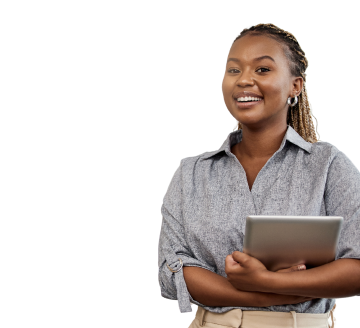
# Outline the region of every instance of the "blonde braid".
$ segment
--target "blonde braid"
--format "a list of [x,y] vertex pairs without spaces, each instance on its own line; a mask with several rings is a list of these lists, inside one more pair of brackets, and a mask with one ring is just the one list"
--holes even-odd
[[[294,107],[289,107],[287,117],[287,123],[305,140],[311,143],[314,143],[318,141],[315,131],[312,119],[313,114],[312,114],[308,100],[305,84],[306,80],[306,76],[305,72],[308,66],[308,62],[305,56],[305,52],[301,48],[295,37],[290,33],[279,28],[272,24],[258,24],[242,31],[238,37],[234,41],[234,42],[248,33],[255,34],[265,34],[273,38],[287,46],[285,53],[291,64],[290,69],[293,76],[301,76],[304,82],[302,90],[297,103]],[[238,121],[238,129],[242,128],[241,123]]]

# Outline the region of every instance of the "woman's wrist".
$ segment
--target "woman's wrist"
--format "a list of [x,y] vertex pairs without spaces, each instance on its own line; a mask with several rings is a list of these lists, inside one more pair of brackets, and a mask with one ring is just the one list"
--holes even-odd
[[184,272],[184,278],[189,292],[192,298],[203,305],[210,306],[227,306],[250,307],[261,307],[273,305],[275,298],[260,292],[249,292],[237,290],[226,278],[217,274],[202,268],[196,267],[188,267],[186,266],[183,268]]

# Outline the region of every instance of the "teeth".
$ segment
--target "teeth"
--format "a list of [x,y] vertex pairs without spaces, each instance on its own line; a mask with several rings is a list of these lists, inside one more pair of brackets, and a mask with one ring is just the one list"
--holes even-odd
[[260,101],[261,99],[262,98],[252,97],[241,97],[237,98],[238,103],[239,102],[250,101]]

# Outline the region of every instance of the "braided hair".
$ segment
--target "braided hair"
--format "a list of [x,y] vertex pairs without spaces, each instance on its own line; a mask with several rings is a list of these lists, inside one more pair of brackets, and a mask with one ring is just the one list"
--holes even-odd
[[[289,61],[290,71],[293,76],[302,76],[304,83],[298,102],[294,107],[289,107],[287,115],[287,124],[294,128],[295,131],[305,140],[311,143],[317,142],[318,140],[316,136],[312,119],[312,115],[305,86],[306,76],[305,72],[308,66],[308,62],[305,56],[305,52],[301,48],[295,37],[290,33],[279,28],[272,24],[258,24],[242,31],[239,36],[235,39],[233,43],[240,38],[248,34],[255,35],[265,35],[272,38],[281,43],[284,47],[284,52]],[[241,122],[238,122],[238,129],[242,128]]]

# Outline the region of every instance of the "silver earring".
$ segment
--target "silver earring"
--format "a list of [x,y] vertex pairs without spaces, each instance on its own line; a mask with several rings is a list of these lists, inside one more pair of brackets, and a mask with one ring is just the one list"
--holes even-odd
[[297,96],[295,94],[294,98],[294,102],[292,104],[291,102],[291,98],[290,96],[287,100],[288,105],[292,107],[293,107],[297,104],[298,100]]

